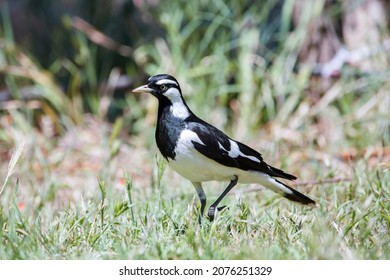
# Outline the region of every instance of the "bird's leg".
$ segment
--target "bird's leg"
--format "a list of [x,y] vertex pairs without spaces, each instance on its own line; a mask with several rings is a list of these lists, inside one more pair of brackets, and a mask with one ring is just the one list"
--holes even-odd
[[198,182],[192,182],[195,188],[201,203],[200,211],[198,219],[199,224],[201,224],[201,220],[203,215],[206,204],[206,196],[202,187],[202,184]]
[[[237,178],[236,174],[227,187],[223,192],[217,199],[210,207],[208,211],[208,216],[210,221],[213,221],[215,216],[215,210],[218,205],[220,202],[232,188],[236,185],[238,181],[238,176]],[[221,207],[217,209],[220,210],[221,210],[226,207]]]

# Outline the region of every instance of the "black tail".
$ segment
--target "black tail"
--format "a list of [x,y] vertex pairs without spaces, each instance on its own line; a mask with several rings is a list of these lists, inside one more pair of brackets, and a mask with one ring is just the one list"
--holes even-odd
[[282,195],[286,198],[292,201],[294,201],[302,204],[311,206],[316,207],[316,202],[303,194],[297,191],[283,183],[277,180],[276,181],[281,184],[287,188],[292,192],[291,194],[287,193],[283,193]]
[[283,179],[293,180],[297,179],[297,177],[293,175],[286,173],[285,172],[270,165],[268,165],[268,167],[270,171],[268,174],[274,177],[285,178]]

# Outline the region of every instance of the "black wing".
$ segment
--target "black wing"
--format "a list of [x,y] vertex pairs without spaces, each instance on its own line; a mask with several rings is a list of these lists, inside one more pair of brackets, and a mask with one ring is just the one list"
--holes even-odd
[[[197,142],[192,142],[196,150],[207,157],[212,159],[217,162],[226,166],[238,168],[244,170],[260,171],[274,177],[278,177],[291,180],[297,179],[296,177],[281,170],[268,165],[263,159],[260,153],[259,153],[248,146],[232,139],[227,136],[221,131],[213,126],[199,119],[194,122],[190,122],[187,124],[187,128],[195,132],[205,145],[203,145]],[[231,144],[229,140],[236,142],[240,151],[244,156],[239,155],[235,157],[228,156],[231,149]]]

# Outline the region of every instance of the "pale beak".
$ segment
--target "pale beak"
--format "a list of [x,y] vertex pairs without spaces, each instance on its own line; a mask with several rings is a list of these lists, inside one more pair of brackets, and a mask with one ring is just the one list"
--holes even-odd
[[133,90],[132,89],[132,93],[150,93],[154,90],[150,88],[149,89],[148,85],[145,85],[138,87]]

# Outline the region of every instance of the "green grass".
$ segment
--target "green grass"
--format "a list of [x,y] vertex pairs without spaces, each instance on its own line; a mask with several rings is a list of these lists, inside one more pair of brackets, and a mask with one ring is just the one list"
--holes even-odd
[[[94,194],[89,198],[84,197],[67,206],[59,207],[55,205],[55,195],[50,195],[50,189],[39,196],[41,200],[38,204],[35,196],[22,201],[19,194],[24,183],[20,180],[8,185],[0,213],[1,239],[0,255],[2,259],[222,259],[388,259],[390,255],[390,238],[389,191],[390,173],[380,169],[368,171],[364,161],[359,162],[350,182],[327,184],[313,187],[309,194],[320,204],[317,209],[305,208],[289,202],[266,191],[236,194],[223,200],[230,208],[219,213],[215,222],[211,223],[205,218],[201,227],[197,223],[197,199],[192,186],[181,181],[169,184],[170,171],[161,177],[164,168],[160,161],[152,175],[152,188],[143,190],[125,176],[121,189],[114,191],[113,182],[101,180],[95,184]],[[211,187],[206,189],[211,200],[217,195],[218,191]],[[51,186],[58,190],[62,186]],[[246,188],[238,187],[242,192]]]

